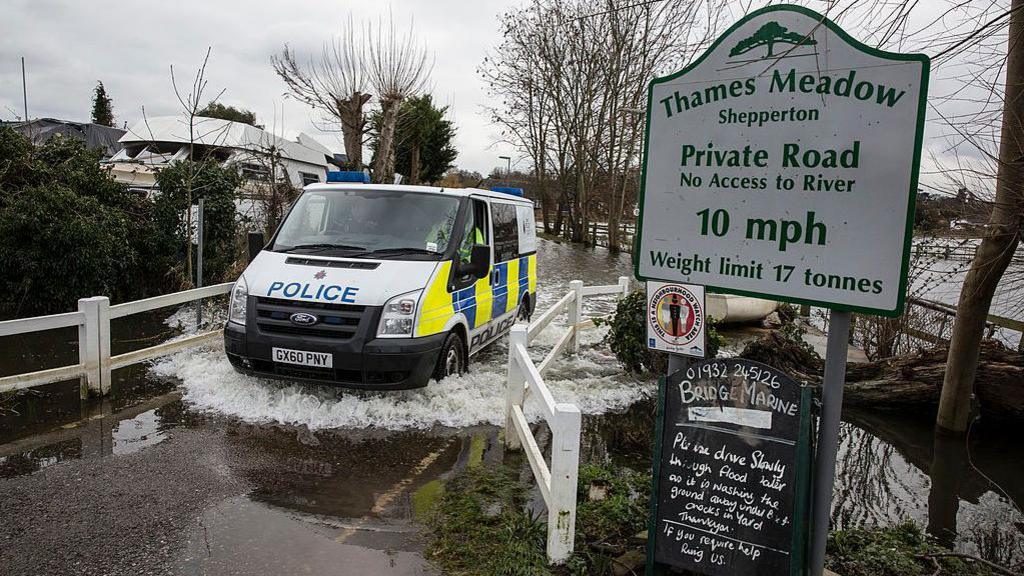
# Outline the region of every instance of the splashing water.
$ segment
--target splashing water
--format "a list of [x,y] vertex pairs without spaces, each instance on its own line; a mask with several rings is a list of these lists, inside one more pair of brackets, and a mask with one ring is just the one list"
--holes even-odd
[[[480,424],[503,425],[507,353],[507,338],[502,338],[473,357],[468,374],[431,383],[425,388],[393,392],[363,392],[323,385],[293,383],[250,377],[235,372],[219,347],[191,350],[161,359],[151,369],[156,375],[180,380],[185,400],[196,410],[226,414],[248,422],[305,425],[312,429],[373,427],[391,430],[443,426],[456,428]],[[609,349],[602,342],[606,328],[581,331],[579,357],[561,356],[543,377],[557,402],[575,403],[585,415],[621,410],[656,390],[656,383],[626,375]],[[546,271],[539,279],[537,315],[563,296],[571,279],[582,279],[589,285],[614,283],[617,274],[628,274],[629,258],[582,251],[577,247],[539,240],[538,267]],[[530,354],[537,365],[566,330],[563,315],[546,328],[530,345]],[[584,303],[584,316],[600,316],[614,310],[614,296],[588,297]],[[527,400],[526,416],[536,422],[540,417],[539,409]],[[182,324],[194,323],[194,314],[183,312]]]
[[[375,392],[355,391],[323,385],[295,384],[246,376],[235,372],[219,348],[186,351],[163,359],[152,367],[155,375],[179,379],[184,390],[184,400],[200,411],[218,412],[250,422],[306,425],[311,429],[375,427],[392,430],[441,426],[457,428],[479,424],[501,425],[504,421],[507,345],[504,339],[474,357],[470,373],[438,382],[432,380],[427,387],[409,391]],[[581,348],[578,358],[566,356],[556,360],[544,378],[556,401],[574,403],[587,415],[624,409],[654,389],[653,384],[624,375],[613,354],[601,343],[605,329],[583,331],[580,336]],[[537,364],[565,330],[565,326],[552,323],[531,346],[531,354]],[[539,410],[528,401],[526,408],[528,418],[535,421],[540,417]]]

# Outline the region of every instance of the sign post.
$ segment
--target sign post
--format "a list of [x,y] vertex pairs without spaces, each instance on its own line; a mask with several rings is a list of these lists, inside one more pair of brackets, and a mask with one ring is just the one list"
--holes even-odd
[[821,414],[819,419],[818,436],[813,494],[811,555],[810,560],[810,574],[819,575],[824,571],[825,553],[828,534],[838,446],[845,379],[851,312],[832,310],[830,314],[826,350]]
[[802,567],[813,576],[821,575],[831,499],[851,312],[896,317],[904,308],[930,64],[926,55],[883,52],[857,41],[823,15],[803,7],[778,5],[752,12],[727,30],[703,55],[681,71],[650,82],[640,207],[634,265],[639,280],[704,285],[709,291],[765,298],[831,309],[816,469],[811,559]]

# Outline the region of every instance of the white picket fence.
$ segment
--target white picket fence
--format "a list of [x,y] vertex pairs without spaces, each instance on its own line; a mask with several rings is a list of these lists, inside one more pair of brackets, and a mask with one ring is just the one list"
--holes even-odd
[[58,381],[80,378],[81,397],[86,398],[91,390],[95,394],[106,395],[110,390],[112,370],[161,356],[216,339],[222,334],[222,330],[214,330],[167,342],[150,347],[114,356],[110,355],[110,324],[112,319],[229,293],[234,283],[229,282],[111,306],[106,296],[79,299],[78,311],[60,314],[11,320],[0,322],[0,337],[17,335],[68,327],[78,326],[79,363],[73,365],[8,376],[0,378],[0,393],[23,389]]
[[[508,350],[505,440],[506,446],[511,449],[523,448],[548,509],[547,557],[551,563],[563,563],[573,553],[581,425],[581,412],[574,404],[556,402],[542,377],[556,357],[566,349],[577,354],[579,347],[578,332],[591,323],[582,317],[583,298],[587,296],[615,294],[622,296],[629,292],[629,279],[621,276],[615,285],[585,287],[581,281],[571,281],[569,292],[530,325],[514,325],[510,332]],[[543,416],[551,432],[551,464],[549,468],[524,415],[523,405],[528,394],[536,397]],[[529,343],[562,312],[567,313],[567,329],[539,365],[534,364],[528,353]]]

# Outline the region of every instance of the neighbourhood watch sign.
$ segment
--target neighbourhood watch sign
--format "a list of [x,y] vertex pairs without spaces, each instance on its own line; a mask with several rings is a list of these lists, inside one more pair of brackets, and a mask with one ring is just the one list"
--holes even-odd
[[648,118],[636,268],[639,279],[702,284],[713,290],[892,316],[902,312],[923,128],[929,62],[926,55],[887,53],[862,45],[820,14],[798,6],[773,6],[753,13],[736,24],[691,66],[670,76],[655,79],[649,87]]

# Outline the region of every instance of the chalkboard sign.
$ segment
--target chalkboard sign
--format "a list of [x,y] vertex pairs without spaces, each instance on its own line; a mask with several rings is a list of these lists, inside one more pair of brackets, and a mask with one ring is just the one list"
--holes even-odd
[[809,503],[810,435],[810,389],[769,366],[756,362],[733,358],[702,361],[661,380],[660,391],[649,542],[648,574],[659,572],[654,564],[673,566],[701,576],[792,575],[804,575]]

